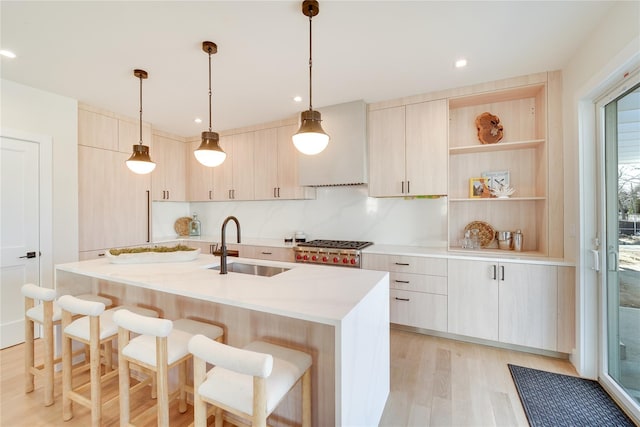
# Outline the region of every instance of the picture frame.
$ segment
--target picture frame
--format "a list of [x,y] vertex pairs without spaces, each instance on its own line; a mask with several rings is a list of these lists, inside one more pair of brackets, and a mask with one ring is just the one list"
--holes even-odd
[[491,194],[488,185],[489,178],[483,177],[474,177],[469,179],[469,198],[487,198],[491,197]]
[[482,172],[480,176],[488,179],[487,185],[489,189],[489,191],[494,190],[499,190],[510,186],[510,174],[508,170],[506,171],[492,171]]

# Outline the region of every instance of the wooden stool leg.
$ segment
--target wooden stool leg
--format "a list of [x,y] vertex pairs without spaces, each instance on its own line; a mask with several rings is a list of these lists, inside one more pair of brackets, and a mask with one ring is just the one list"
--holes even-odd
[[188,359],[178,366],[179,372],[179,385],[178,383],[179,391],[179,413],[185,413],[187,409],[186,396],[186,385],[187,369]]
[[[217,407],[215,409],[215,427],[223,427],[223,411],[221,408]],[[205,415],[205,424],[202,425],[206,425],[206,413]]]
[[125,360],[122,354],[122,349],[129,343],[129,332],[122,328],[119,328],[118,338],[119,364],[119,388],[120,410],[120,426],[128,426],[130,419],[130,366],[129,362]]
[[25,389],[25,393],[31,393],[34,389],[34,379],[35,375],[32,373],[32,369],[35,365],[34,344],[34,322],[27,318],[25,318]]
[[[193,401],[194,411],[194,427],[206,427],[207,423],[207,403],[202,400],[197,390],[204,380],[206,373],[206,361],[194,356],[193,359],[194,379],[193,377],[194,385]],[[218,416],[216,411],[216,426],[217,424]]]
[[158,399],[157,403],[158,407],[158,426],[165,427],[169,427],[169,397],[168,374],[167,337],[156,337],[156,354],[157,376],[157,391]]
[[110,372],[113,370],[113,346],[112,341],[109,341],[104,344],[105,371],[105,373]]
[[303,374],[302,381],[302,427],[311,427],[311,367]]
[[151,397],[152,399],[156,399],[157,397],[157,386],[158,388],[157,381],[157,375],[152,375],[151,390]]
[[71,321],[71,315],[69,312],[63,311],[62,328],[62,346],[63,372],[63,391],[62,398],[63,420],[66,421],[70,420],[73,416],[72,405],[72,401],[69,396],[72,388],[72,340],[64,333],[64,329]]
[[99,330],[99,316],[90,316],[90,359],[91,403],[91,422],[93,427],[100,427],[102,418],[101,379],[100,353]]
[[266,413],[266,379],[259,377],[253,377],[253,414],[252,427],[266,427],[267,414]]
[[54,402],[54,349],[53,324],[53,304],[50,300],[43,303],[44,313],[43,337],[44,345],[44,376],[45,380],[44,403],[45,406],[51,406]]

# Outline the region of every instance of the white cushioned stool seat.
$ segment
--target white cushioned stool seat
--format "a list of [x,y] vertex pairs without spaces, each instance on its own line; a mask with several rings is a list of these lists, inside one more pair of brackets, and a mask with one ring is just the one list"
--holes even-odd
[[[130,393],[138,389],[138,385],[131,387],[130,378],[130,362],[152,372],[157,386],[157,426],[169,426],[169,401],[173,398],[178,397],[178,408],[180,413],[186,413],[187,371],[187,364],[192,358],[188,348],[189,341],[195,333],[205,333],[212,339],[220,339],[224,334],[223,329],[215,325],[189,319],[179,319],[173,322],[167,319],[154,319],[125,310],[120,310],[113,315],[113,320],[118,327],[120,386],[120,425],[132,426],[130,408]],[[169,392],[168,371],[174,367],[178,367],[178,387],[174,392]],[[141,334],[131,339],[131,333]],[[151,407],[147,411],[155,409]]]
[[[210,404],[215,412],[215,427],[223,427],[224,422],[231,416],[241,418],[254,427],[266,427],[268,418],[285,395],[300,381],[301,389],[302,416],[301,421],[302,427],[311,427],[311,370],[312,358],[304,352],[260,341],[252,342],[243,349],[232,347],[209,339],[201,335],[196,335],[189,341],[189,351],[193,354],[194,380],[194,427],[206,427],[209,413],[206,406]],[[207,372],[207,363],[215,365]]]
[[[42,323],[44,322],[44,312],[42,304],[38,304],[24,313],[29,318],[35,321]],[[76,297],[84,300],[103,303],[106,307],[110,307],[112,304],[112,300],[108,298],[97,295],[89,294],[84,294],[78,295]],[[53,322],[60,322],[62,315],[62,310],[57,302],[53,301]]]
[[[271,413],[281,400],[311,365],[312,361],[311,356],[303,352],[260,341],[249,343],[244,349],[253,352],[271,355],[273,359],[271,372],[268,374],[268,360],[265,366],[267,372],[262,372],[266,378],[266,407],[267,413]],[[207,373],[206,380],[198,387],[198,393],[203,397],[239,410],[253,416],[253,376],[233,371],[216,365]],[[243,355],[236,353],[236,365],[243,365]],[[206,358],[211,363],[215,363],[215,358]],[[257,374],[261,372],[253,372]]]
[[[167,337],[168,363],[171,365],[188,354],[188,343],[192,336],[196,334],[202,334],[214,340],[222,336],[224,333],[223,329],[215,325],[205,323],[189,319],[178,319],[173,322],[173,327],[167,335],[162,334]],[[156,340],[155,335],[139,335],[131,340],[121,351],[126,356],[154,366],[157,364],[156,357]]]
[[[128,306],[120,306],[106,310],[100,315],[100,330],[99,339],[102,340],[108,337],[117,335],[118,329],[117,325],[113,320],[113,316],[115,312],[122,309],[126,309],[134,313],[149,317],[158,317],[158,313],[153,310],[135,306]],[[76,338],[88,341],[90,338],[90,330],[89,326],[90,318],[85,316],[75,320],[68,326],[64,329],[64,333]]]

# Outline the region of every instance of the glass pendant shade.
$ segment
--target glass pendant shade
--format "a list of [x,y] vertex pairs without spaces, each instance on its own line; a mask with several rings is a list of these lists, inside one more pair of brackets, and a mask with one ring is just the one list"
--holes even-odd
[[301,113],[301,125],[297,133],[292,136],[294,145],[301,153],[309,155],[314,155],[323,151],[327,146],[330,138],[328,134],[325,133],[321,126],[321,112],[313,110],[308,110]]
[[193,152],[198,161],[205,166],[210,167],[216,167],[223,163],[226,158],[226,154],[219,145],[219,137],[218,133],[205,131],[206,132],[202,132],[202,142],[198,149]]
[[151,172],[155,169],[156,165],[150,158],[149,153],[149,147],[141,144],[137,144],[133,146],[133,153],[129,159],[126,162],[127,167],[133,172],[137,174],[146,174]]

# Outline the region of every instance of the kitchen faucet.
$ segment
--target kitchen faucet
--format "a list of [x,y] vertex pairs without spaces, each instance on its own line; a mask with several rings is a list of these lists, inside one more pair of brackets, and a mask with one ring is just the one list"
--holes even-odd
[[231,220],[235,222],[237,229],[237,243],[241,243],[241,236],[240,225],[238,219],[234,216],[228,216],[224,221],[222,225],[221,234],[221,240],[222,238],[221,247],[221,252],[220,256],[221,260],[220,265],[220,274],[227,274],[227,258],[226,235],[226,229],[227,223]]

